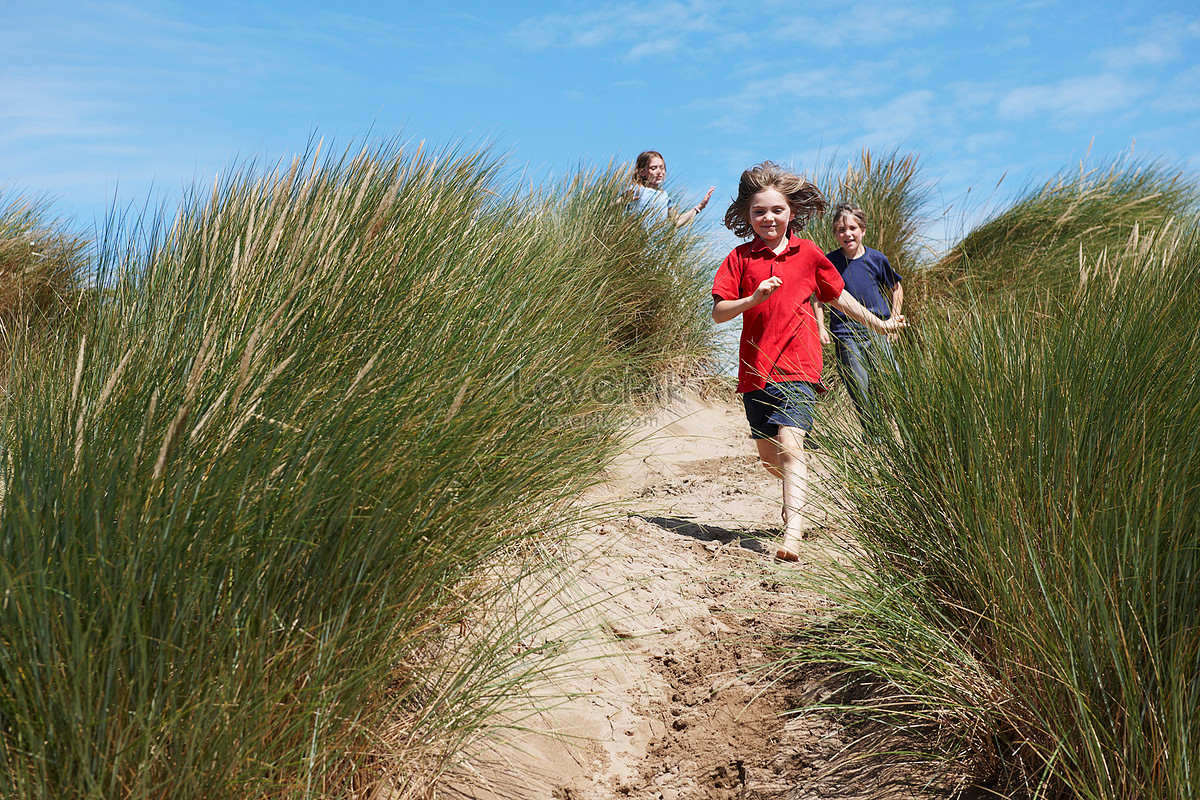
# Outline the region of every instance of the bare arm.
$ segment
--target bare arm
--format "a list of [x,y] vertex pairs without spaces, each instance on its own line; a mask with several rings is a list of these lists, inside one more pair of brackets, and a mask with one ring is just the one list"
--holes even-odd
[[[901,311],[903,304],[904,293],[901,283],[897,282],[892,288],[890,305],[892,318],[902,317]],[[888,334],[889,341],[894,341],[898,339],[898,333],[893,331]]]
[[707,193],[701,201],[695,206],[673,217],[676,226],[679,227],[688,224],[707,206],[716,188],[711,186]]
[[721,323],[729,321],[746,311],[762,303],[782,285],[782,279],[775,275],[763,281],[750,296],[734,300],[726,300],[720,299],[714,300],[712,315],[714,322]]
[[823,310],[823,305],[817,299],[815,294],[810,298],[813,311],[817,321],[819,340],[822,345],[827,345],[831,343],[831,339],[825,324],[825,316]]
[[875,315],[864,307],[847,291],[843,290],[840,296],[832,302],[833,306],[854,319],[866,325],[877,333],[885,335],[895,332],[908,326],[902,314],[893,313],[887,320],[881,320]]

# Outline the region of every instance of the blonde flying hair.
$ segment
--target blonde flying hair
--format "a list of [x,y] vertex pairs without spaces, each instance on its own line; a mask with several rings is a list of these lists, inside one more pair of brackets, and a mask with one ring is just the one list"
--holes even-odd
[[747,239],[755,235],[749,219],[749,211],[752,199],[758,193],[767,189],[774,189],[785,197],[792,211],[792,218],[789,223],[788,234],[796,233],[803,229],[809,218],[823,214],[828,208],[828,203],[816,185],[802,177],[781,168],[770,161],[766,161],[743,172],[739,184],[738,194],[725,213],[724,224],[738,237]]

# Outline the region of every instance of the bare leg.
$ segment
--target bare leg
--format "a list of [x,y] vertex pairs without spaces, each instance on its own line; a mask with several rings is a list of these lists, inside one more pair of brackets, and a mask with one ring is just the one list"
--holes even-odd
[[807,464],[804,448],[805,430],[789,426],[781,426],[775,440],[758,440],[760,457],[768,471],[782,479],[783,485],[783,516],[785,524],[784,542],[777,552],[777,557],[791,561],[798,560],[800,544],[804,529],[804,517],[802,511],[805,503],[807,484]]
[[760,461],[767,471],[774,477],[782,479],[783,474],[780,468],[779,457],[779,446],[775,439],[754,439],[756,444]]
[[804,441],[806,433],[803,429],[787,426],[780,426],[778,434],[780,461],[780,469],[783,475],[783,503],[786,523],[784,541],[781,549],[785,552],[783,556],[789,560],[797,560],[804,527],[804,516],[802,512],[806,499],[808,473],[806,456],[804,450]]

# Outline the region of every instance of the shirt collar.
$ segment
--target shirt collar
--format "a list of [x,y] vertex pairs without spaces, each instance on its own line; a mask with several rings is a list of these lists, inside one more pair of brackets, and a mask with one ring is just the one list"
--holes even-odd
[[788,243],[784,250],[777,256],[766,244],[762,239],[756,236],[752,241],[751,252],[756,254],[773,258],[784,255],[798,248],[801,240],[794,234],[789,234]]

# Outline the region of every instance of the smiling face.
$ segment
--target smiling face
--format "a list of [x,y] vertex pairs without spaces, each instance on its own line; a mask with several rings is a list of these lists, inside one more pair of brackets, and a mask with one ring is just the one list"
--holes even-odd
[[655,156],[651,156],[647,164],[639,170],[639,176],[643,184],[652,188],[659,189],[665,180],[666,170],[664,161],[661,157]]
[[843,213],[838,219],[834,226],[835,237],[847,259],[857,258],[863,254],[864,248],[862,240],[865,232],[857,218],[850,213]]
[[754,233],[773,249],[787,239],[789,224],[792,218],[792,210],[787,200],[782,193],[772,188],[768,188],[754,194],[749,204],[749,221]]

